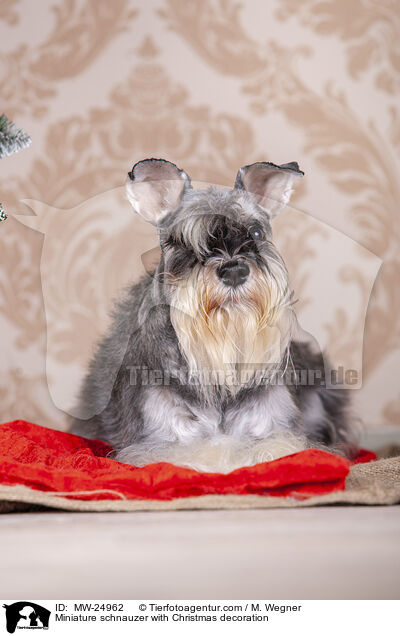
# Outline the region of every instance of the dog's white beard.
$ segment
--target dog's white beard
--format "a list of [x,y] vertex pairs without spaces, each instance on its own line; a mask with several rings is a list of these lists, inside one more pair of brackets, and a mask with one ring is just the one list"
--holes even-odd
[[214,270],[197,267],[189,278],[175,286],[171,304],[171,320],[179,341],[180,348],[188,363],[190,372],[217,384],[224,390],[234,394],[245,384],[252,382],[257,371],[268,370],[265,375],[271,378],[281,366],[289,343],[295,319],[289,300],[289,293],[286,280],[282,275],[282,280],[269,278],[253,269],[248,284],[232,291],[217,281]]

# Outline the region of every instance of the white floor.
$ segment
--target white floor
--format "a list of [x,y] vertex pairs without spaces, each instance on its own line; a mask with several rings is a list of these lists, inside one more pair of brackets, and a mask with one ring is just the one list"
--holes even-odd
[[34,513],[0,515],[1,566],[0,599],[268,599],[382,599],[398,599],[400,594],[400,506],[382,507],[341,507],[236,511],[197,511],[142,513]]

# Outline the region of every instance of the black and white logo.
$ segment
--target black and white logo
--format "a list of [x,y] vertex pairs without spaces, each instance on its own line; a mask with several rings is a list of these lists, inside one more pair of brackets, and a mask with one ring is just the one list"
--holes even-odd
[[47,609],[33,602],[27,601],[20,601],[9,605],[5,604],[3,606],[6,611],[6,623],[7,631],[12,634],[17,629],[48,629],[49,619],[51,612]]

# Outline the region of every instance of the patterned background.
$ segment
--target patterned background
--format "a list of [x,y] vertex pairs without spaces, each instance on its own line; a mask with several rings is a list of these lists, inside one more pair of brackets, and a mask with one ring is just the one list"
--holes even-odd
[[140,255],[156,245],[154,230],[132,214],[120,191],[127,171],[136,160],[157,155],[176,162],[197,181],[232,186],[238,167],[261,159],[281,163],[297,160],[306,174],[287,211],[275,222],[275,236],[288,264],[302,325],[315,334],[337,363],[361,369],[362,355],[363,386],[353,392],[356,408],[369,428],[399,425],[400,401],[397,370],[400,359],[400,329],[399,182],[400,118],[398,106],[400,79],[400,17],[396,0],[341,0],[247,0],[241,4],[228,0],[51,0],[0,0],[0,109],[32,136],[32,147],[1,161],[0,197],[8,214],[38,214],[22,223],[11,217],[0,225],[0,304],[1,354],[0,422],[18,417],[59,428],[65,426],[65,414],[78,385],[96,337],[106,326],[109,303],[121,286],[144,270]]

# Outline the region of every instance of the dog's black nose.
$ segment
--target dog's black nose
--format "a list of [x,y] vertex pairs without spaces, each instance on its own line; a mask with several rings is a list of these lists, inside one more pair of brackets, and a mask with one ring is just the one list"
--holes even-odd
[[218,271],[218,275],[224,284],[228,286],[235,287],[240,285],[244,283],[249,276],[250,270],[247,264],[241,261],[233,259],[225,263],[220,267]]

